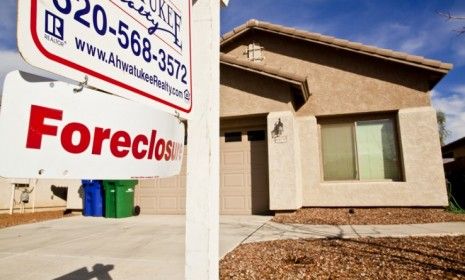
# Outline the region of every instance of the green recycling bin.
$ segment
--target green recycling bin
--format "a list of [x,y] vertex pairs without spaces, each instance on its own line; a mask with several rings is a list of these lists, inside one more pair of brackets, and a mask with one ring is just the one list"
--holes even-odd
[[109,218],[116,218],[116,185],[110,181],[102,181],[104,190],[104,217]]
[[103,184],[105,192],[105,218],[120,218],[129,217],[133,216],[134,212],[134,190],[137,180],[104,180]]

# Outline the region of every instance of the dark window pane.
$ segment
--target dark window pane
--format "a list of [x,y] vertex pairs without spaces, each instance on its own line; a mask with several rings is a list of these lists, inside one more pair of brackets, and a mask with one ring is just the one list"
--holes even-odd
[[248,141],[264,141],[266,138],[266,134],[265,130],[257,130],[253,131],[248,131],[247,133]]
[[242,138],[242,133],[240,132],[227,132],[224,134],[225,138],[225,142],[240,142],[242,141],[241,136]]

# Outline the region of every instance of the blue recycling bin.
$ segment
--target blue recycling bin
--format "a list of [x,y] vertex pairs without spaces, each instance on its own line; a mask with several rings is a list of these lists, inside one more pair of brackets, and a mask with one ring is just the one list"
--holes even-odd
[[96,180],[82,180],[83,187],[84,191],[84,195],[83,216],[90,216],[99,217],[103,216],[103,191],[102,186],[100,181]]

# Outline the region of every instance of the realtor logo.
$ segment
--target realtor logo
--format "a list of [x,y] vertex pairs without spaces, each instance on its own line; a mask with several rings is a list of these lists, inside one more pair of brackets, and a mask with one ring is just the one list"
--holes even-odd
[[45,13],[45,32],[50,35],[60,40],[64,40],[64,23],[63,19],[50,12],[46,10]]

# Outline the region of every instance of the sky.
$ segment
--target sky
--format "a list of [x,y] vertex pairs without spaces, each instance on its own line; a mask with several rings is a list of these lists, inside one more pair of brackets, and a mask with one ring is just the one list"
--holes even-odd
[[[454,68],[432,91],[433,106],[446,113],[448,129],[451,133],[446,143],[465,136],[465,34],[459,37],[456,31],[465,25],[465,20],[447,20],[436,12],[448,12],[457,16],[465,16],[465,0],[459,0],[334,0],[229,0],[229,6],[221,9],[221,35],[251,19],[257,19],[308,31],[320,33],[369,45],[401,51],[454,64]],[[2,0],[2,8],[0,10],[0,91],[7,72],[18,69],[38,74],[53,76],[41,70],[28,65],[23,61],[17,51],[16,42],[16,0]]]

